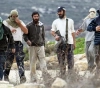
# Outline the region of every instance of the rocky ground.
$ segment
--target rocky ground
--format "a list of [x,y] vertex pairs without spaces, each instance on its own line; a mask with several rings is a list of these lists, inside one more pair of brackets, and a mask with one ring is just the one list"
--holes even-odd
[[47,64],[49,73],[51,77],[51,79],[47,77],[47,81],[46,79],[43,83],[42,72],[40,70],[38,63],[37,66],[37,70],[38,68],[37,73],[38,81],[35,83],[30,83],[30,78],[29,65],[29,61],[26,61],[25,64],[25,75],[27,80],[24,84],[20,84],[16,63],[13,64],[12,69],[10,72],[9,78],[9,82],[1,81],[0,84],[0,88],[100,88],[100,79],[99,75],[97,74],[100,74],[98,70],[98,73],[95,69],[94,71],[90,73],[87,69],[87,61],[85,55],[85,54],[74,55],[75,61],[75,70],[72,70],[74,71],[70,73],[72,74],[68,74],[67,72],[67,68],[66,71],[66,76],[64,80],[60,78],[59,77],[59,68],[56,56],[54,56],[46,57]]

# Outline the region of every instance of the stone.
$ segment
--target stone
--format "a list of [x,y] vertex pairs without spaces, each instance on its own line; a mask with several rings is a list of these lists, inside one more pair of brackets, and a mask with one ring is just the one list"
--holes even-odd
[[77,60],[79,61],[75,62],[75,66],[74,66],[77,70],[82,71],[86,71],[88,66],[86,58],[81,59],[83,60]]
[[42,84],[32,83],[23,83],[25,84],[21,84],[17,86],[14,87],[16,88],[44,88],[46,87]]
[[56,79],[53,83],[51,87],[52,88],[67,88],[67,84],[64,80],[60,78],[56,78]]
[[14,85],[13,84],[9,84],[9,82],[7,81],[0,81],[0,88],[14,88]]

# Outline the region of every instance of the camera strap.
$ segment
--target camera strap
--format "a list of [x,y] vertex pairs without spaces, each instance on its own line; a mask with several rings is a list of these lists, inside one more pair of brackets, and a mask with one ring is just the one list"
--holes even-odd
[[66,33],[65,38],[66,36],[66,42],[68,42],[68,19],[66,19]]

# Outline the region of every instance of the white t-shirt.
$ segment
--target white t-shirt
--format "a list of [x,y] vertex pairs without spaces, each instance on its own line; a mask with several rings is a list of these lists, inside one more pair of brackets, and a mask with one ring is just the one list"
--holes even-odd
[[[55,33],[58,29],[60,32],[62,37],[63,36],[66,40],[65,34],[66,36],[66,18],[62,19],[58,18],[59,19],[54,20],[52,24],[52,28],[51,31],[55,31]],[[72,19],[68,18],[68,44],[73,44],[73,40],[72,33],[75,32],[74,27],[74,21]]]
[[[22,43],[22,38],[23,32],[20,27],[16,28],[13,27],[6,22],[6,19],[5,21],[4,19],[3,24],[8,27],[11,31],[14,29],[16,29],[16,32],[14,33],[12,33],[14,40],[15,41],[21,41]],[[24,21],[21,21],[22,25],[24,25],[24,26],[26,25],[22,22]]]

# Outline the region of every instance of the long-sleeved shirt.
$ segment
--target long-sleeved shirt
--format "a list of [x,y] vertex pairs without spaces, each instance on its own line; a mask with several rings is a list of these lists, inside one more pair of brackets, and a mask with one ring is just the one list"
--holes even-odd
[[87,31],[87,28],[90,23],[93,19],[94,18],[89,18],[85,20],[84,19],[83,25],[82,23],[81,29],[86,32],[85,41],[93,41],[94,39],[94,31],[90,32],[91,31]]
[[3,24],[3,26],[2,24],[4,32],[3,39],[0,40],[0,50],[1,50],[5,51],[7,48],[9,43],[11,46],[11,48],[15,48],[13,37],[11,32],[10,29]]
[[24,39],[27,43],[28,40],[30,40],[32,44],[31,46],[41,46],[45,45],[45,35],[43,23],[39,21],[39,23],[37,26],[34,22],[33,24],[33,21],[28,24],[26,25],[28,26],[26,26],[28,30],[28,34],[24,34],[23,37],[24,35]]
[[97,45],[99,45],[100,43],[100,31],[96,31],[96,26],[100,25],[100,16],[96,17],[94,20],[93,19],[89,25],[88,24],[87,31],[93,32],[92,31],[96,32],[95,33],[95,35],[93,36],[95,36],[94,40],[94,44]]

